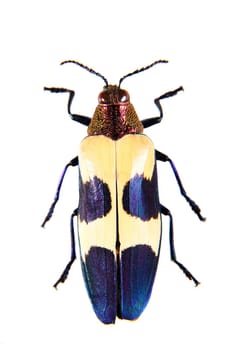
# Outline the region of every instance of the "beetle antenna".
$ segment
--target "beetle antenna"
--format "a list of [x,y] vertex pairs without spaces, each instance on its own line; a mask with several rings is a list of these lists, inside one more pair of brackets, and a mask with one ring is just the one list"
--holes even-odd
[[107,86],[108,86],[108,82],[106,78],[102,75],[91,68],[87,67],[89,66],[84,65],[81,63],[77,61],[73,60],[67,60],[62,62],[61,61],[61,65],[68,63],[73,63],[83,68],[93,74],[94,74],[99,77],[103,79],[106,85]]
[[120,87],[121,84],[124,79],[128,77],[139,73],[149,69],[153,67],[155,65],[159,63],[168,63],[168,61],[166,60],[160,60],[156,61],[145,67],[139,68],[141,69],[136,69],[136,70],[130,73],[129,73],[121,78],[119,81],[118,87]]

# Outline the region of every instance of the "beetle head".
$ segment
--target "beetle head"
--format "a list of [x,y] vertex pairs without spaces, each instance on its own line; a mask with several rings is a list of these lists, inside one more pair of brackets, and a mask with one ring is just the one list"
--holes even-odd
[[107,85],[109,86],[105,86],[101,93],[99,94],[98,99],[99,104],[104,105],[113,105],[129,103],[130,102],[130,98],[128,92],[125,90],[121,89],[116,85]]

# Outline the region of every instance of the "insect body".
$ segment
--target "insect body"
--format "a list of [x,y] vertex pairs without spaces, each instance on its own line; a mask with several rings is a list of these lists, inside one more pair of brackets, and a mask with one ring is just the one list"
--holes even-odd
[[99,103],[95,111],[92,119],[84,116],[71,113],[71,104],[75,93],[71,90],[60,88],[44,88],[54,93],[69,93],[68,112],[73,120],[88,126],[88,136],[81,143],[78,157],[76,157],[66,166],[59,184],[55,198],[45,219],[42,226],[51,218],[56,204],[59,198],[60,189],[67,169],[71,166],[79,166],[79,205],[71,216],[71,258],[55,287],[66,279],[70,268],[76,257],[73,221],[77,216],[81,261],[83,274],[88,293],[97,317],[105,324],[114,323],[116,318],[134,320],[140,316],[148,302],[152,289],[158,263],[161,238],[161,214],[168,216],[170,220],[170,246],[171,258],[196,285],[200,284],[194,277],[176,258],[173,235],[173,224],[171,212],[159,202],[157,176],[156,161],[162,161],[170,163],[181,192],[201,221],[204,220],[196,203],[186,194],[174,164],[169,157],[154,149],[152,141],[143,134],[143,129],[160,122],[163,116],[160,100],[176,95],[183,87],[167,93],[154,100],[160,112],[160,116],[140,121],[131,103],[128,92],[120,88],[120,84],[127,77],[150,68],[158,63],[163,63],[167,61],[157,61],[148,66],[135,71],[121,78],[119,85],[109,85],[106,79],[100,74],[76,61],[65,61],[74,63],[102,78],[106,84],[98,99]]

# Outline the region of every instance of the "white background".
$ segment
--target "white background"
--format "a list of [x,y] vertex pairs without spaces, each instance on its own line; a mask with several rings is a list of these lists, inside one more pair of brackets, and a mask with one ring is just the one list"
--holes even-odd
[[[82,347],[96,349],[198,349],[232,349],[232,291],[232,87],[232,18],[231,1],[133,1],[79,0],[53,1],[49,0],[33,1],[22,0],[2,2],[0,12],[1,53],[0,58],[0,110],[0,124],[1,175],[0,188],[1,213],[0,246],[0,349],[77,349]],[[163,102],[165,116],[161,124],[146,130],[158,149],[168,154],[175,162],[187,191],[197,202],[208,219],[206,223],[200,223],[180,194],[168,164],[159,165],[160,201],[171,210],[174,216],[177,256],[202,283],[197,289],[169,259],[168,231],[167,218],[164,219],[163,242],[160,264],[150,303],[141,317],[136,322],[118,321],[112,326],[104,326],[95,317],[86,294],[78,259],[73,267],[67,282],[56,291],[51,287],[69,259],[69,215],[77,205],[78,182],[76,169],[71,169],[66,179],[56,214],[44,231],[40,226],[53,197],[58,180],[64,165],[76,155],[80,141],[86,134],[85,127],[71,121],[66,112],[67,96],[43,92],[43,86],[60,86],[75,89],[77,93],[73,106],[74,112],[91,116],[97,103],[97,96],[104,84],[101,80],[74,65],[58,66],[63,59],[76,59],[100,72],[107,77],[110,83],[117,83],[122,75],[159,59],[169,59],[169,64],[159,65],[148,71],[126,80],[123,85],[130,93],[132,101],[141,119],[156,115],[157,110],[153,103],[154,98],[183,84],[185,92]]]

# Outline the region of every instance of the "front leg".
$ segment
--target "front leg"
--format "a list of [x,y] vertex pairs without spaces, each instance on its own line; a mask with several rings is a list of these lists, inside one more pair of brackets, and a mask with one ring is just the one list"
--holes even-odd
[[48,87],[44,87],[44,90],[49,91],[53,93],[68,93],[69,95],[67,108],[68,112],[71,117],[71,119],[80,123],[81,124],[88,126],[90,123],[91,119],[88,117],[76,114],[73,114],[71,111],[71,107],[72,101],[74,97],[75,93],[73,90],[66,89],[66,88]]
[[183,91],[183,87],[182,86],[172,91],[170,91],[162,95],[154,100],[154,102],[158,109],[160,113],[160,115],[159,117],[155,117],[142,120],[143,127],[146,128],[156,124],[160,123],[163,117],[163,112],[160,100],[171,97],[175,95],[180,91]]
[[206,220],[201,214],[201,210],[197,204],[188,196],[184,188],[178,173],[175,166],[173,162],[168,156],[157,150],[155,150],[155,156],[157,160],[165,162],[169,162],[174,174],[182,195],[187,201],[193,210],[201,221],[205,221]]

